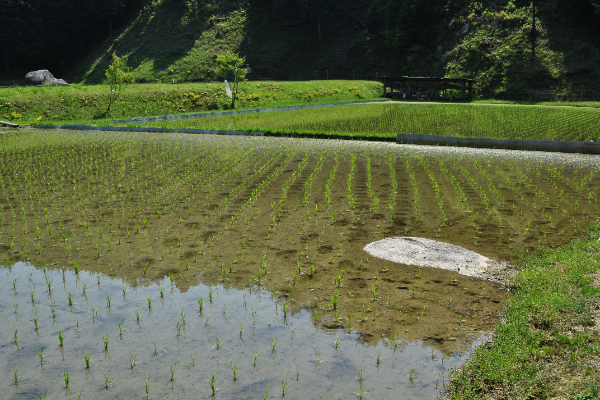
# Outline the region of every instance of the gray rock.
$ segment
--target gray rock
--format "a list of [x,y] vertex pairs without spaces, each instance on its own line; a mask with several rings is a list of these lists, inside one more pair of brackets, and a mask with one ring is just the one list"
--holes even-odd
[[458,246],[438,241],[416,237],[390,237],[369,244],[363,248],[367,253],[374,257],[406,265],[414,265],[424,267],[438,268],[456,272],[461,275],[481,278],[498,281],[505,281],[512,275],[508,263],[496,261]]
[[57,79],[47,70],[37,70],[39,71],[34,71],[27,73],[25,77],[25,81],[26,85],[40,85],[45,84],[57,86],[68,86],[67,82],[61,79]]
[[27,73],[25,77],[25,81],[26,85],[41,85],[45,83],[49,83],[56,78],[47,70],[37,70],[39,71],[34,71]]
[[69,86],[69,85],[65,80],[61,79],[58,79],[54,78],[50,83],[50,85],[59,86]]

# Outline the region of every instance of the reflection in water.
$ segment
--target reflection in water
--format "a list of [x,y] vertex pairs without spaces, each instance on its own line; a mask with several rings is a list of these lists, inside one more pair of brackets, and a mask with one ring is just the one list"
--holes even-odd
[[[468,351],[485,340],[486,335],[478,333],[462,345],[468,350],[445,358],[439,351],[420,340],[406,342],[399,338],[396,349],[391,341],[370,341],[364,344],[359,335],[338,330],[323,330],[314,326],[310,312],[302,309],[284,317],[282,304],[265,292],[227,290],[221,287],[195,286],[182,293],[166,279],[162,283],[140,284],[134,288],[120,281],[79,271],[79,275],[59,270],[39,270],[28,264],[18,263],[9,269],[1,269],[0,306],[0,365],[4,374],[0,386],[4,398],[36,399],[48,389],[48,398],[56,398],[65,393],[78,394],[83,398],[156,398],[212,398],[211,379],[218,398],[263,399],[268,389],[269,398],[281,397],[308,398],[355,398],[361,394],[369,398],[434,399],[442,389],[447,369],[461,364]],[[199,297],[204,308],[199,312]],[[59,336],[63,337],[63,347],[59,343]]]

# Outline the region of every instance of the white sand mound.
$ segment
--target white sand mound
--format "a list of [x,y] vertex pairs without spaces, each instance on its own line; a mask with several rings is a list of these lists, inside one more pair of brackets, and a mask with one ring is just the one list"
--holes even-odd
[[461,247],[446,243],[418,237],[394,237],[381,240],[369,244],[363,249],[372,256],[401,264],[444,269],[457,272],[462,275],[501,281],[506,280],[511,273],[507,270],[511,267],[506,263],[501,263]]

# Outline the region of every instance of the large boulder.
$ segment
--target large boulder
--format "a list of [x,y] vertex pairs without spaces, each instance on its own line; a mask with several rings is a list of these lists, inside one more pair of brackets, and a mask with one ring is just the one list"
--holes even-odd
[[68,86],[67,82],[61,79],[57,79],[47,70],[37,70],[39,71],[34,71],[27,73],[25,77],[25,81],[26,85],[40,85],[45,84],[59,86]]
[[37,70],[39,71],[34,71],[27,73],[25,77],[25,81],[26,85],[41,85],[45,83],[50,83],[54,79],[55,79],[53,75],[47,70]]

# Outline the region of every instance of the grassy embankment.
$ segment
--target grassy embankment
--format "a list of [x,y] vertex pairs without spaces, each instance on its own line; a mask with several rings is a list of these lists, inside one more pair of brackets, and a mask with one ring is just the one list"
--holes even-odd
[[316,109],[309,109],[253,114],[229,115],[207,118],[120,124],[124,126],[139,126],[150,127],[248,130],[267,131],[278,134],[305,135],[337,135],[353,137],[394,138],[397,133],[412,133],[442,135],[461,137],[477,137],[509,139],[588,140],[598,140],[598,132],[600,117],[600,110],[592,108],[558,107],[538,107],[505,105],[392,103],[394,104],[368,104]]
[[600,262],[599,247],[600,223],[585,236],[560,249],[543,251],[527,257],[520,262],[521,270],[512,281],[513,294],[506,303],[505,321],[497,326],[493,340],[486,345],[479,347],[463,367],[451,374],[448,398],[453,399],[499,399],[503,398],[528,399],[564,398],[586,400],[600,399],[600,367],[598,360],[600,353],[600,275],[599,271]]
[[[189,83],[185,84],[135,84],[126,89],[113,107],[109,115],[105,114],[109,89],[108,85],[75,85],[68,87],[20,87],[0,89],[0,119],[21,124],[51,124],[74,123],[103,124],[102,121],[123,118],[190,113],[229,109],[231,100],[226,96],[224,83]],[[307,81],[305,82],[248,82],[240,85],[240,96],[236,104],[236,109],[245,109],[339,102],[346,102],[378,99],[381,95],[381,84],[373,81]]]

